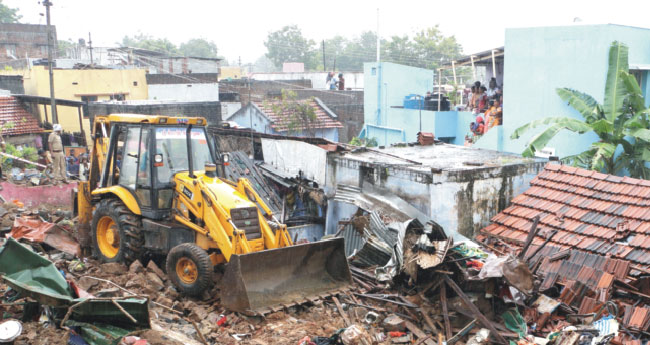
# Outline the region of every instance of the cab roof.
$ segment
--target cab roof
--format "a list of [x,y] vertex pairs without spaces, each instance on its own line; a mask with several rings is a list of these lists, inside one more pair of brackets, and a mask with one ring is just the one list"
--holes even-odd
[[112,114],[107,116],[97,116],[94,120],[109,123],[115,122],[128,123],[146,123],[166,125],[176,125],[181,124],[185,125],[190,124],[200,126],[208,125],[206,119],[202,117],[190,117],[176,116],[154,115],[130,114]]

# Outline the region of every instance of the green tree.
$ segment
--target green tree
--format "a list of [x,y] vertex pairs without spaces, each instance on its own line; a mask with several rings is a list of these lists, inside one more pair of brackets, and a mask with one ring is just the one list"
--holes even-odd
[[283,63],[288,62],[303,62],[306,70],[314,70],[318,65],[315,41],[305,38],[302,34],[301,30],[295,25],[290,26],[285,26],[280,30],[269,33],[264,43],[267,50],[266,56],[278,67],[282,67]]
[[560,88],[556,90],[560,98],[566,102],[581,114],[584,120],[567,117],[550,117],[534,121],[516,129],[511,138],[516,139],[530,129],[543,125],[548,126],[545,130],[532,137],[522,155],[530,158],[538,151],[542,150],[554,136],[564,129],[581,134],[593,131],[600,139],[592,144],[589,149],[579,154],[563,158],[563,160],[574,165],[611,174],[621,175],[627,173],[631,176],[646,179],[650,177],[650,170],[646,165],[646,161],[650,160],[650,108],[645,108],[645,100],[635,77],[628,73],[628,47],[624,44],[616,41],[611,44],[609,52],[609,63],[603,105],[599,104],[594,98],[584,93],[568,88]]
[[71,49],[77,46],[76,45],[76,44],[70,40],[58,40],[57,43],[57,51],[56,56],[61,58],[62,57],[68,57],[69,51]]
[[217,45],[213,41],[209,41],[205,39],[201,38],[194,38],[180,45],[179,50],[182,55],[187,56],[209,58],[217,58]]
[[437,69],[441,64],[446,63],[461,56],[462,54],[462,47],[453,36],[445,37],[440,31],[438,25],[418,32],[413,39],[414,53],[416,55],[417,67],[421,67],[431,69]]
[[425,63],[418,60],[415,43],[407,34],[402,36],[393,36],[384,46],[386,50],[386,54],[382,54],[382,60],[400,64],[420,67]]
[[0,0],[0,23],[18,23],[22,16],[18,14],[18,8],[11,8],[6,5],[2,3],[2,0]]
[[282,89],[281,94],[281,99],[279,102],[271,103],[270,105],[274,113],[286,116],[283,122],[286,122],[288,129],[290,133],[299,133],[306,132],[313,137],[315,136],[315,130],[314,126],[317,120],[317,116],[314,109],[310,104],[313,99],[305,100],[297,100],[297,95],[294,91]]
[[155,38],[149,35],[142,34],[138,34],[132,37],[130,36],[125,36],[122,41],[117,44],[122,47],[126,47],[146,49],[154,51],[171,55],[179,55],[180,52],[177,46],[166,38]]

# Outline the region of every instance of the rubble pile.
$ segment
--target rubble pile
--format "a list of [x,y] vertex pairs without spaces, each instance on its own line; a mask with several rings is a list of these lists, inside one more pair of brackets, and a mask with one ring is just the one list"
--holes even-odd
[[[0,267],[7,264],[1,253],[18,240],[42,261],[43,268],[50,265],[72,294],[68,297],[23,289],[12,274],[3,274],[3,320],[20,320],[23,332],[15,339],[14,344],[309,344],[444,344],[485,344],[489,342],[520,345],[626,344],[637,343],[646,338],[650,317],[644,302],[650,286],[642,271],[623,260],[611,259],[603,260],[570,250],[553,252],[543,246],[524,246],[507,255],[498,254],[469,240],[454,242],[434,221],[423,223],[417,219],[406,220],[383,211],[360,211],[342,223],[336,236],[346,237],[346,250],[352,275],[352,285],[349,291],[264,315],[248,315],[229,311],[220,306],[218,286],[204,293],[200,299],[181,296],[163,271],[161,258],[152,257],[126,266],[119,263],[101,263],[90,258],[81,258],[75,246],[61,246],[74,237],[74,220],[69,212],[49,209],[28,209],[18,203],[2,205],[2,227],[4,248],[0,252]],[[88,324],[105,331],[108,326],[92,318],[95,309],[73,312],[80,298],[88,298],[97,303],[110,302],[121,306],[129,312],[112,314],[113,327],[122,327],[133,310],[146,311],[138,326],[101,342],[89,334]],[[222,272],[216,271],[213,279],[219,282]],[[140,297],[146,301],[144,305],[133,305]],[[50,284],[40,280],[45,288],[54,289]]]

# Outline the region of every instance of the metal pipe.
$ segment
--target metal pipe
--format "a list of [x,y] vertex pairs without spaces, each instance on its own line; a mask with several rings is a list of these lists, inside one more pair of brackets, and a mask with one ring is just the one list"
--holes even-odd
[[195,178],[193,166],[192,144],[191,139],[191,134],[192,126],[191,124],[187,127],[186,136],[188,152],[188,161],[189,177],[191,178]]
[[47,0],[42,2],[46,9],[46,17],[48,36],[47,35],[48,43],[48,65],[49,75],[50,91],[52,114],[52,118],[53,124],[58,123],[58,119],[54,89],[53,65],[52,62],[53,57],[52,54],[52,48],[53,42],[51,26],[50,13],[50,7],[53,5],[51,1]]

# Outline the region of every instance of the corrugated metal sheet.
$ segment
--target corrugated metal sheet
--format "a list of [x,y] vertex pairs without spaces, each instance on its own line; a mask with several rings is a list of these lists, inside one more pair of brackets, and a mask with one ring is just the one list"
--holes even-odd
[[274,214],[279,215],[282,210],[282,201],[271,185],[270,186],[262,172],[254,162],[254,161],[250,159],[246,153],[239,151],[234,152],[230,152],[230,163],[225,169],[226,178],[235,182],[240,178],[248,178],[255,190],[269,207]]

